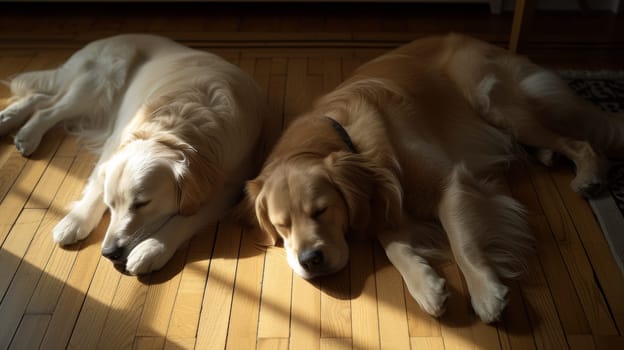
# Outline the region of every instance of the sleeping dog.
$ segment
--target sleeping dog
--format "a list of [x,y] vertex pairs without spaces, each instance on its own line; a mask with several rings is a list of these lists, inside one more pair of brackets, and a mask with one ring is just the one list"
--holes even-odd
[[252,154],[259,139],[263,116],[262,100],[256,84],[237,67],[210,53],[191,49],[165,38],[147,35],[121,35],[92,42],[74,54],[58,69],[21,73],[11,80],[12,103],[0,113],[0,136],[20,126],[14,138],[15,146],[26,157],[35,151],[46,131],[61,122],[89,143],[100,157],[85,187],[83,196],[53,230],[53,240],[64,246],[86,238],[99,222],[106,209],[110,209],[111,219],[102,246],[102,254],[130,274],[142,274],[159,269],[167,262],[179,246],[208,222],[218,220],[237,199],[246,179],[253,177]]
[[390,260],[402,276],[411,294],[425,312],[435,316],[442,315],[448,294],[444,281],[428,263],[427,258],[438,251],[427,242],[446,242],[466,280],[474,310],[484,322],[492,322],[499,317],[507,302],[507,288],[500,279],[518,276],[526,269],[525,257],[535,248],[522,206],[503,192],[495,183],[507,163],[518,156],[521,144],[536,148],[543,163],[550,163],[556,153],[571,159],[576,167],[576,176],[570,185],[575,191],[588,195],[598,192],[605,181],[608,157],[621,157],[624,149],[624,122],[579,98],[554,74],[508,51],[462,35],[450,35],[417,40],[364,64],[346,81],[318,101],[313,109],[296,119],[285,131],[265,163],[259,176],[247,184],[248,197],[269,245],[282,239],[291,268],[305,279],[336,272],[347,264],[349,252],[346,236],[370,232],[381,242]]

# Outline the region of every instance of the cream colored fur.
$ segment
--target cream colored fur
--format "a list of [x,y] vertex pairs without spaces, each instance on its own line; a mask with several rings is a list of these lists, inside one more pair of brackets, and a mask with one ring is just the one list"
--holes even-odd
[[102,246],[103,254],[131,274],[141,274],[162,268],[180,245],[206,224],[219,219],[238,197],[245,180],[252,175],[254,152],[259,139],[263,115],[262,99],[255,83],[238,68],[213,54],[188,48],[168,39],[149,35],[122,35],[92,42],[69,58],[61,67],[52,70],[22,73],[13,78],[10,83],[14,102],[0,112],[0,134],[6,134],[12,129],[20,127],[14,138],[17,149],[26,157],[34,152],[45,132],[58,123],[64,123],[68,129],[83,138],[100,156],[84,190],[83,196],[53,230],[53,239],[61,245],[71,244],[88,237],[108,207],[111,218]]
[[[267,160],[259,176],[247,184],[248,195],[269,244],[283,239],[290,266],[301,276],[309,278],[338,271],[345,266],[349,253],[346,237],[367,233],[376,236],[383,245],[390,260],[402,275],[411,294],[425,311],[434,316],[442,315],[448,294],[444,281],[428,263],[427,258],[438,253],[437,242],[446,241],[467,282],[474,310],[484,322],[492,322],[499,317],[507,302],[507,289],[502,279],[516,277],[526,271],[526,256],[533,251],[533,242],[522,206],[498,187],[497,182],[508,163],[519,155],[519,144],[535,147],[544,161],[555,152],[569,157],[576,165],[576,176],[571,185],[573,189],[587,195],[594,193],[604,184],[608,156],[621,157],[624,144],[624,122],[592,106],[578,97],[554,74],[502,49],[468,37],[453,34],[414,41],[361,66],[348,80],[319,100],[314,108],[289,126]],[[350,151],[326,116],[333,118],[345,128],[357,149],[357,154]]]

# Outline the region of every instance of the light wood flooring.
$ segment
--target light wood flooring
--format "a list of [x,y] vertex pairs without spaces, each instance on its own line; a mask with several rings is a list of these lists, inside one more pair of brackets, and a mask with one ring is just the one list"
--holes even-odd
[[[530,271],[524,280],[510,282],[510,302],[499,324],[484,325],[472,313],[465,284],[456,265],[450,262],[437,265],[453,293],[444,316],[436,320],[420,311],[376,242],[355,242],[349,266],[339,274],[309,282],[291,273],[281,248],[262,249],[254,245],[250,235],[228,220],[209,225],[179,251],[163,270],[140,278],[121,275],[100,253],[100,244],[107,222],[106,217],[90,237],[70,248],[60,248],[51,241],[51,230],[64,214],[69,203],[79,197],[95,158],[57,127],[45,137],[38,151],[28,159],[20,156],[7,136],[0,140],[0,349],[163,349],[445,349],[624,349],[624,277],[617,267],[588,204],[568,187],[573,173],[564,165],[550,170],[530,162],[514,164],[508,175],[508,190],[528,208],[530,222],[539,242],[537,255],[531,257]],[[260,34],[246,33],[244,45],[235,40],[226,44],[199,44],[237,64],[254,77],[266,92],[271,114],[270,138],[276,138],[282,128],[311,104],[315,97],[333,88],[359,64],[384,52],[385,48],[404,39],[399,35],[385,41],[368,40],[357,45],[297,45],[290,35],[286,45],[273,30],[271,45],[262,48]],[[43,28],[23,42],[4,32],[0,39],[0,75],[2,79],[18,72],[56,67],[77,48],[75,27],[67,27],[58,41],[49,41]],[[76,19],[66,18],[63,23],[92,28]],[[101,33],[96,29],[80,35],[91,38]],[[181,38],[202,36],[194,32]],[[3,86],[0,97],[9,94]]]

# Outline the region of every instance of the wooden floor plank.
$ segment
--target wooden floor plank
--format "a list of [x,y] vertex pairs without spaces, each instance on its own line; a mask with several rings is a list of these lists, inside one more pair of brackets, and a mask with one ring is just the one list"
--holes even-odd
[[[612,255],[610,248],[601,230],[587,201],[578,194],[572,191],[569,185],[573,178],[573,173],[569,169],[555,168],[550,173],[569,212],[575,214],[570,216],[582,242],[583,246],[589,257],[592,268],[595,273],[599,283],[599,288],[604,292],[611,313],[614,319],[620,334],[624,331],[624,289],[624,277]],[[610,328],[593,334],[611,333]]]
[[531,176],[552,232],[555,238],[569,273],[593,334],[608,335],[617,334],[617,329],[611,317],[605,300],[594,279],[594,272],[585,250],[579,238],[577,231],[558,191],[549,174],[543,166],[534,165],[529,168]]
[[596,348],[594,342],[593,336],[589,335],[583,335],[567,334],[568,343],[571,350],[595,350]]
[[287,350],[289,342],[288,338],[259,338],[258,343],[257,350]]
[[320,300],[321,302],[319,285],[317,280],[308,281],[293,273],[292,296],[290,334],[290,349],[320,349]]
[[146,344],[150,343],[152,338],[165,337],[171,318],[172,311],[178,292],[182,275],[180,272],[183,268],[185,262],[189,244],[185,244],[175,253],[170,262],[165,265],[163,269],[152,274],[150,278],[145,304],[143,310],[136,334],[137,338],[141,337],[150,338],[144,340]]
[[0,251],[0,283],[0,296],[4,296],[12,280],[14,275],[20,264],[45,214],[45,210],[37,209],[27,209],[22,211],[12,228]]
[[529,270],[526,278],[521,284],[521,288],[527,311],[532,325],[535,342],[537,349],[565,349],[569,346],[566,341],[565,334],[553,300],[556,296],[551,295],[547,282],[542,271],[540,263],[536,257],[532,257],[529,262]]
[[499,330],[499,335],[502,348],[506,350],[513,349],[523,349],[530,350],[535,349],[535,341],[533,337],[532,330],[530,322],[519,285],[521,282],[513,282],[508,284],[509,290],[509,303],[503,313],[501,321],[503,326]]
[[[0,204],[0,212],[2,215],[0,218],[0,242],[4,241],[8,232],[18,216],[49,163],[60,142],[59,134],[55,131],[45,136],[40,147],[35,153],[32,158],[23,162],[24,164],[15,175],[16,179],[11,188]],[[22,160],[16,160],[16,163],[22,163]]]
[[68,171],[74,159],[73,157],[61,156],[55,156],[52,160],[34,189],[24,207],[24,208],[35,209],[47,209],[52,201],[55,194]]
[[145,336],[138,336],[135,340],[132,350],[163,350],[165,343],[165,337]]
[[538,195],[532,185],[528,165],[518,162],[514,165],[510,176],[511,190],[514,196],[520,199],[522,204],[529,208],[529,216],[532,229],[537,241],[537,252],[545,275],[552,293],[557,296],[554,300],[565,332],[575,334],[590,333],[590,327],[568,271],[563,257],[558,251],[558,244],[551,232],[547,219],[543,214],[543,210],[539,201]]
[[220,349],[225,348],[231,309],[234,281],[236,273],[238,252],[240,247],[241,229],[229,223],[220,223],[218,231],[214,250],[210,265],[208,279],[204,293],[199,324],[197,331],[197,338],[195,346],[198,349]]
[[283,339],[288,338],[290,331],[291,297],[292,279],[293,272],[287,263],[284,249],[279,247],[271,247],[266,250],[264,269],[258,329],[258,336],[261,340],[265,338],[272,339]]
[[99,263],[107,264],[109,261],[101,261],[100,244],[106,230],[108,220],[103,220],[85,240],[81,245],[81,249],[78,252],[71,271],[64,286],[61,294],[53,310],[52,316],[41,345],[42,349],[58,349],[65,348],[68,344],[77,320],[81,311],[95,272]]
[[40,343],[50,319],[50,314],[34,314],[32,315],[24,315],[17,331],[10,345],[9,349],[35,349],[39,347]]
[[0,331],[0,348],[7,347],[19,321],[20,315],[23,314],[46,265],[55,247],[50,235],[51,230],[60,218],[60,209],[65,207],[77,197],[80,188],[78,179],[84,179],[89,168],[80,162],[76,162],[70,169],[71,176],[66,177],[50,208],[46,213],[32,243],[15,275],[15,276],[0,305],[0,324],[4,324]]
[[181,273],[181,279],[177,293],[175,297],[175,303],[169,315],[170,320],[167,332],[167,338],[173,338],[184,339],[195,338],[198,325],[206,281],[217,228],[215,224],[201,230],[190,242],[185,266]]
[[107,318],[104,324],[102,332],[98,342],[98,347],[105,349],[126,349],[132,347],[145,300],[147,292],[147,286],[134,276],[124,276],[121,277],[114,295]]
[[339,272],[330,276],[326,276],[321,279],[321,338],[334,338],[339,339],[352,337],[351,304],[349,299],[350,295],[350,269],[347,267]]
[[451,294],[446,303],[446,312],[442,316],[440,320],[441,330],[441,335],[444,341],[444,345],[446,350],[461,349],[476,349],[476,341],[470,328],[473,323],[477,322],[476,317],[471,309],[470,298],[462,282],[462,276],[460,270],[455,263],[443,265],[440,269],[441,276],[445,278],[447,287]]
[[111,310],[111,304],[121,278],[121,274],[113,266],[113,264],[107,261],[101,260],[97,267],[90,285],[78,319],[74,327],[69,343],[69,348],[82,349],[95,349],[98,345],[101,334],[108,315]]
[[350,248],[350,275],[351,322],[353,347],[357,349],[379,349],[380,345],[379,334],[379,323],[375,269],[372,244],[376,244],[369,241],[354,241]]
[[379,331],[380,345],[381,349],[410,349],[410,342],[405,303],[402,278],[396,269],[389,262],[383,250],[379,244],[375,244],[374,254],[375,264],[375,272],[377,292],[379,323]]
[[443,350],[445,349],[443,339],[440,337],[426,337],[414,337],[410,338],[411,348],[414,349]]
[[[27,313],[52,313],[60,295],[64,285],[78,253],[78,249],[68,249],[64,247],[55,246],[51,256],[44,269],[42,275],[32,296],[27,309]],[[85,153],[77,158],[73,167],[77,171],[70,174],[79,175],[75,177],[68,176],[64,184],[68,186],[72,189],[70,196],[64,201],[68,204],[80,198],[82,191],[84,180],[92,170],[93,164],[94,156],[90,154]],[[66,210],[58,211],[56,206],[53,210],[57,210],[56,216],[57,220],[61,219]],[[73,248],[78,248],[83,243],[77,243]],[[59,172],[59,177],[64,177],[65,174]]]
[[240,251],[233,298],[230,322],[227,339],[226,348],[231,349],[251,349],[256,347],[256,341],[258,337],[258,330],[259,312],[265,255],[265,249],[256,245],[254,236],[248,232],[243,232]]

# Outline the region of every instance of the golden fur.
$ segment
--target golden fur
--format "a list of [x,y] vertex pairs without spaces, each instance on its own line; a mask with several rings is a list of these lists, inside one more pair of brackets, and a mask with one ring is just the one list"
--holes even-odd
[[[532,251],[533,243],[521,205],[498,188],[496,180],[507,163],[518,155],[518,143],[537,148],[547,164],[554,152],[573,160],[577,175],[570,185],[583,194],[595,193],[604,184],[608,156],[620,156],[624,145],[624,123],[575,96],[559,78],[522,57],[511,54],[505,50],[468,37],[454,34],[417,40],[362,65],[348,80],[319,100],[314,108],[289,126],[268,158],[259,176],[247,184],[248,196],[269,244],[283,240],[290,266],[305,279],[331,273],[344,267],[348,259],[347,236],[368,232],[379,239],[391,261],[402,275],[411,294],[425,311],[436,316],[442,314],[448,293],[444,281],[429,265],[426,258],[436,252],[430,243],[445,239],[466,279],[474,309],[484,322],[496,320],[506,304],[507,289],[499,278],[517,276],[526,270],[525,256]],[[357,148],[357,153],[351,152],[327,117],[331,117],[343,126]]]
[[17,149],[26,157],[34,152],[45,132],[57,123],[62,123],[89,143],[99,155],[99,160],[84,190],[83,196],[52,231],[54,240],[62,245],[72,244],[88,236],[108,208],[112,216],[102,245],[102,254],[128,273],[136,275],[159,269],[167,262],[179,246],[209,222],[218,220],[238,198],[245,181],[254,171],[253,153],[259,140],[263,114],[262,99],[254,81],[237,67],[210,53],[191,49],[163,37],[128,34],[94,41],[75,53],[58,69],[22,73],[11,79],[12,103],[0,112],[0,135],[19,127],[14,139]]

